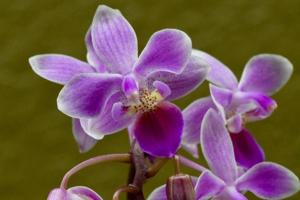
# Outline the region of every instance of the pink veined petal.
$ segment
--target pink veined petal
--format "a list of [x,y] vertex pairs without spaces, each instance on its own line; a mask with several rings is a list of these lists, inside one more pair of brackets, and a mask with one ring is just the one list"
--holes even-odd
[[239,114],[237,114],[233,116],[227,120],[227,128],[229,132],[234,133],[238,133],[242,131],[243,125],[243,120],[241,115]]
[[85,37],[85,41],[87,50],[87,59],[88,63],[92,65],[98,72],[106,72],[106,67],[100,61],[100,59],[96,53],[96,52],[93,45],[92,37],[91,32],[91,30],[90,27]]
[[207,79],[207,80],[216,85],[222,87],[229,89],[236,89],[238,86],[238,82],[235,75],[234,75],[230,69],[218,60],[210,55],[202,51],[197,50],[193,50],[198,54],[198,56],[208,63],[211,68],[208,74]]
[[81,124],[86,133],[90,136],[98,140],[103,138],[106,134],[107,135],[113,134],[125,128],[131,123],[134,118],[134,115],[130,115],[127,111],[124,111],[124,113],[119,113],[119,116],[116,116],[116,111],[114,111],[114,106],[115,104],[121,102],[119,101],[125,98],[126,98],[122,92],[120,92],[111,96],[107,102],[102,112],[98,115],[92,118],[82,119],[81,120]]
[[225,188],[221,194],[214,198],[214,200],[247,200],[247,198],[234,187],[233,186],[229,186]]
[[173,157],[180,145],[183,128],[183,121],[181,112],[179,108],[173,104],[166,102],[160,102],[154,110],[147,112],[139,114],[133,125],[132,131],[137,141],[141,147],[143,151],[153,156],[160,157]]
[[165,100],[172,92],[171,91],[171,90],[168,85],[163,82],[159,81],[154,81],[153,84],[154,87]]
[[69,82],[64,87],[61,91],[57,99],[58,109],[65,114],[74,118],[94,117],[101,112],[109,97],[113,94],[117,92],[121,91],[122,76],[115,74],[95,74],[84,74],[77,76]]
[[231,138],[234,148],[235,157],[238,164],[246,168],[249,168],[256,164],[264,161],[265,157],[264,152],[262,148],[256,141],[254,137],[245,129],[242,130],[242,131],[236,134],[230,134]]
[[188,94],[197,88],[205,79],[210,69],[209,65],[200,58],[198,58],[193,52],[187,64],[182,73],[178,74],[173,73],[169,72],[158,72],[151,74],[147,79],[148,83],[151,87],[153,81],[158,80],[163,82],[169,86],[171,90],[171,92],[170,96],[168,96],[167,100],[172,100],[177,99]]
[[221,115],[211,108],[205,115],[202,123],[201,132],[201,145],[203,154],[211,169],[214,174],[215,174],[223,180],[228,184],[233,183],[237,177],[237,165],[235,160],[233,146],[229,134],[224,126],[224,122]]
[[97,142],[98,141],[88,135],[83,129],[80,123],[80,120],[78,119],[74,119],[73,117],[72,122],[72,129],[73,135],[79,147],[80,152],[83,153],[84,153],[90,150],[94,147]]
[[263,162],[255,165],[251,168],[236,181],[236,187],[241,191],[249,191],[253,193],[260,198],[265,199],[284,199],[291,196],[300,190],[299,178],[292,172],[286,168],[278,164],[269,162]]
[[195,101],[186,108],[183,111],[184,127],[184,131],[182,141],[183,143],[188,145],[188,144],[192,145],[193,144],[199,144],[200,142],[200,133],[202,121],[205,114],[210,108],[212,108],[216,109],[216,108],[213,102],[210,97],[206,97]]
[[137,59],[137,40],[136,35],[132,27],[119,11],[108,7],[104,5],[100,5],[97,10],[95,15],[93,21],[91,28],[91,33],[93,45],[94,49],[100,60],[106,67],[109,72],[114,73],[125,74],[131,71],[133,66]]
[[47,198],[47,200],[70,200],[67,197],[67,191],[64,189],[60,188],[56,188],[52,190],[49,194]]
[[41,55],[38,55],[34,56],[29,59],[29,62],[34,72],[38,74],[40,76],[50,81],[61,84],[65,84],[70,81],[73,77],[82,73],[91,73],[96,72],[94,68],[88,64],[77,59],[73,58],[69,56],[57,54],[45,54]]
[[198,180],[195,188],[196,194],[196,199],[199,200],[204,200],[209,199],[213,197],[217,196],[217,194],[221,192],[225,186],[225,184],[223,180],[213,174],[209,171],[206,171],[202,173]]
[[81,186],[77,186],[75,187],[70,188],[67,190],[69,194],[70,193],[71,197],[72,195],[74,196],[75,194],[75,198],[73,199],[71,198],[70,200],[103,200],[98,194],[89,188],[87,187]]
[[279,55],[269,54],[260,54],[250,59],[245,68],[239,85],[240,90],[250,92],[258,92],[263,93],[268,95],[272,95],[283,87],[287,82],[291,76],[293,71],[293,66],[288,59],[284,57]]
[[179,74],[183,71],[188,61],[191,54],[191,41],[189,37],[183,32],[179,30],[173,29],[164,29],[153,34],[145,48],[142,52],[135,66],[134,70],[137,76],[144,78],[155,72],[161,71],[165,71]]
[[233,92],[234,91],[223,88],[221,88],[217,86],[211,84],[209,85],[211,96],[216,105],[219,106],[223,107],[225,110],[230,108],[229,107],[231,106],[233,98]]

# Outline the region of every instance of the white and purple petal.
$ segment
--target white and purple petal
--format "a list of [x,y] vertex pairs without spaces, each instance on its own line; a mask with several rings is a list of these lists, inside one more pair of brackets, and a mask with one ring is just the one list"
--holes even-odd
[[[66,191],[70,194],[71,198],[70,200],[103,200],[98,194],[89,188],[87,187],[81,186],[77,186],[75,187],[70,188]],[[73,197],[75,198],[72,198]]]
[[64,87],[61,91],[57,99],[58,109],[67,115],[76,118],[93,117],[101,112],[109,97],[113,94],[117,92],[121,91],[122,77],[121,75],[113,74],[98,74],[95,73],[91,74],[83,74],[75,77],[69,82]]
[[155,72],[161,71],[165,71],[179,74],[183,71],[190,57],[191,53],[191,39],[187,35],[187,34],[179,30],[173,29],[164,29],[153,34],[145,48],[142,52],[135,66],[134,70],[138,77],[144,78]]
[[78,119],[73,118],[72,121],[72,129],[73,135],[79,147],[80,152],[83,153],[87,152],[88,151],[94,147],[97,142],[98,141],[88,135],[83,129],[80,123],[80,120]]
[[144,113],[140,113],[133,125],[132,131],[137,141],[143,150],[145,152],[153,156],[162,157],[173,157],[180,145],[183,128],[183,121],[181,112],[179,108],[173,104],[166,102],[160,102],[154,110]]
[[209,171],[204,171],[199,178],[195,187],[196,197],[197,200],[204,200],[209,199],[218,195],[224,188],[226,184],[225,184],[223,180],[213,174]]
[[230,69],[218,60],[212,56],[204,52],[198,50],[194,50],[198,55],[198,57],[202,58],[204,61],[208,63],[211,68],[208,74],[207,79],[207,80],[216,85],[222,87],[229,89],[236,89],[238,86],[238,82],[235,75],[233,73]]
[[225,188],[221,194],[214,198],[214,200],[247,200],[247,199],[243,194],[238,191],[237,190],[234,186],[229,186]]
[[235,160],[233,146],[229,134],[226,129],[222,116],[216,111],[211,108],[205,115],[202,122],[201,133],[201,138],[200,136],[202,151],[204,156],[213,173],[219,177],[227,183],[225,184],[230,184],[234,182],[237,177],[237,165]]
[[182,73],[178,74],[173,73],[169,72],[157,72],[152,74],[147,78],[149,83],[147,84],[151,86],[152,82],[156,80],[157,80],[161,81],[165,83],[169,86],[171,90],[170,96],[166,99],[171,100],[177,99],[179,98],[186,95],[196,89],[205,79],[210,69],[209,65],[201,59],[192,53],[192,54],[187,64]]
[[269,162],[263,162],[256,165],[251,168],[237,180],[236,185],[237,189],[241,191],[249,191],[253,193],[257,196],[263,199],[283,199],[289,197],[299,191],[300,187],[299,180],[297,176],[292,172],[286,168],[278,164]]
[[279,55],[269,54],[261,54],[254,57],[250,59],[245,68],[239,85],[239,89],[243,91],[252,92],[258,92],[263,93],[268,95],[272,95],[283,87],[287,82],[291,76],[293,71],[293,66],[288,59],[284,57]]
[[137,59],[137,40],[136,35],[132,27],[119,11],[108,7],[104,5],[100,5],[97,10],[95,15],[93,21],[91,28],[91,34],[93,46],[96,53],[100,61],[106,68],[108,72],[114,73],[125,74],[131,71],[132,68]]
[[213,102],[210,97],[206,97],[195,101],[186,108],[183,110],[184,128],[182,142],[184,148],[195,156],[197,157],[197,146],[200,142],[200,133],[202,121],[205,114],[210,108],[212,108],[216,109],[216,108]]
[[82,73],[92,73],[97,71],[90,65],[84,62],[69,56],[57,54],[42,54],[44,55],[39,55],[29,58],[29,62],[31,66],[35,73],[36,73],[40,76],[50,81],[61,84],[65,84],[70,81],[73,77]]
[[[90,136],[98,140],[103,138],[105,135],[109,135],[117,132],[127,127],[132,121],[134,117],[134,116],[129,113],[124,111],[124,113],[119,113],[120,116],[115,116],[113,115],[117,115],[115,110],[114,112],[114,105],[118,104],[122,99],[126,98],[122,92],[120,92],[111,96],[107,102],[102,112],[98,115],[92,118],[81,119],[81,124],[86,133]],[[117,119],[115,118],[118,117]]]
[[257,143],[255,139],[251,134],[250,132],[245,129],[242,130],[242,131],[238,133],[230,134],[231,138],[234,148],[235,157],[238,164],[242,166],[242,167],[249,168],[256,164],[264,161],[265,157],[264,152],[261,146]]

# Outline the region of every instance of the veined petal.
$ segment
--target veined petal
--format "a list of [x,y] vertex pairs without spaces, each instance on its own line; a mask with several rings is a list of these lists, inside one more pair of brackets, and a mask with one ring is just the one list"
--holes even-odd
[[72,122],[72,129],[73,135],[79,147],[80,152],[83,153],[87,152],[88,151],[94,147],[97,142],[98,141],[88,135],[83,129],[80,123],[80,120],[78,119],[74,119],[73,117]]
[[213,100],[217,106],[220,106],[224,108],[225,109],[231,106],[233,98],[233,94],[232,90],[230,90],[223,88],[218,87],[214,85],[210,84],[209,86],[210,88],[210,92]]
[[229,184],[234,182],[237,176],[237,165],[234,156],[234,152],[232,143],[229,134],[224,126],[224,122],[221,115],[217,113],[217,111],[210,109],[205,115],[202,123],[201,132],[201,145],[204,156],[213,172],[219,177]]
[[242,131],[243,125],[243,120],[241,115],[239,114],[237,114],[231,117],[227,120],[227,128],[230,133],[238,133]]
[[173,156],[176,152],[180,145],[183,128],[183,121],[181,112],[179,108],[173,104],[166,102],[160,102],[155,109],[155,110],[143,113],[139,115],[134,123],[132,130],[137,141],[143,150],[145,152],[153,156],[162,157],[169,157]]
[[191,41],[189,37],[183,32],[179,30],[173,29],[164,29],[153,34],[145,48],[141,54],[139,59],[136,64],[134,69],[136,74],[141,77],[146,77],[155,72],[161,71],[165,71],[179,74],[183,71],[186,65],[191,54]]
[[56,188],[52,190],[49,194],[47,198],[47,200],[70,200],[67,197],[67,191],[64,189],[60,188]]
[[83,74],[78,76],[77,76],[69,82],[64,87],[61,91],[57,99],[58,109],[67,115],[76,118],[93,117],[101,112],[108,98],[113,94],[117,92],[121,91],[122,76],[115,74]]
[[157,188],[151,193],[147,199],[148,200],[168,200],[166,192],[166,185],[163,185]]
[[264,162],[256,165],[251,168],[243,175],[237,180],[237,185],[238,190],[243,191],[249,191],[253,193],[257,196],[263,199],[283,199],[288,197],[294,194],[299,191],[300,186],[298,177],[292,172],[286,168],[278,164],[269,162]]
[[222,87],[229,89],[236,89],[238,86],[238,82],[235,75],[234,75],[230,69],[218,60],[210,55],[202,51],[197,50],[193,50],[198,54],[198,56],[208,63],[211,68],[208,74],[207,79],[207,80],[216,85]]
[[106,67],[100,61],[100,59],[96,53],[95,48],[94,48],[92,39],[91,30],[89,29],[86,35],[85,40],[86,45],[87,49],[87,59],[88,63],[92,65],[98,72],[104,72],[106,71]]
[[173,73],[169,72],[157,72],[152,74],[147,78],[149,83],[149,85],[151,85],[153,81],[157,80],[161,81],[165,83],[169,86],[171,90],[171,95],[166,99],[171,100],[177,99],[179,98],[186,95],[196,89],[205,79],[210,69],[208,64],[198,57],[192,53],[192,54],[187,64],[182,73],[178,74]]
[[[103,200],[98,194],[89,188],[82,186],[78,186],[70,188],[67,190],[71,197],[71,199],[69,200]],[[73,197],[75,198],[72,198]]]
[[196,199],[199,200],[204,200],[209,199],[213,197],[217,196],[217,194],[221,192],[225,186],[225,184],[223,180],[213,174],[209,171],[206,171],[202,173],[198,180],[195,188],[196,194]]
[[96,72],[94,68],[88,64],[72,57],[63,55],[55,54],[42,54],[44,55],[39,55],[31,57],[29,60],[29,62],[31,66],[35,73],[36,73],[40,76],[50,81],[61,84],[65,84],[73,78],[73,77],[82,73],[91,73]]
[[263,54],[252,57],[246,65],[239,86],[240,90],[250,92],[260,92],[268,95],[272,95],[283,87],[287,82],[291,76],[293,71],[293,66],[289,60],[284,57],[279,55],[269,54]]
[[220,195],[213,199],[216,200],[247,200],[247,198],[234,187],[232,186],[228,186],[230,187],[226,187]]
[[128,22],[119,11],[108,7],[104,5],[100,5],[97,10],[92,23],[91,30],[92,40],[95,51],[98,56],[100,60],[106,67],[109,72],[114,73],[126,74],[126,73],[130,72],[133,66],[137,59],[137,39],[134,30]]
[[171,90],[168,85],[163,82],[159,81],[154,81],[153,84],[154,87],[165,100],[171,93]]
[[265,157],[264,152],[262,148],[256,141],[254,137],[245,129],[242,130],[242,131],[236,134],[230,134],[231,138],[234,148],[235,157],[238,164],[246,168],[249,168],[256,164],[264,161]]
[[186,108],[183,111],[184,127],[183,140],[182,140],[184,144],[199,144],[200,142],[200,133],[202,121],[205,114],[210,108],[212,108],[216,109],[216,108],[213,102],[210,97],[206,97],[195,101]]
[[103,110],[100,114],[92,118],[82,119],[81,120],[81,125],[88,135],[98,140],[103,138],[105,135],[109,135],[117,132],[127,127],[132,121],[134,116],[124,112],[124,115],[127,114],[129,115],[127,117],[121,116],[117,119],[114,118],[113,113],[113,106],[121,100],[125,98],[127,98],[123,95],[122,91],[111,96],[107,102],[104,109]]
[[130,98],[134,98],[134,96],[138,95],[139,89],[138,83],[137,82],[133,76],[131,75],[127,75],[125,76],[124,76],[122,84],[122,89],[126,96],[130,99]]

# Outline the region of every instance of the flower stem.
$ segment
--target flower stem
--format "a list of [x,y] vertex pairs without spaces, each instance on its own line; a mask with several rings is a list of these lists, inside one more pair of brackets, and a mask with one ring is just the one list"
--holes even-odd
[[199,164],[183,156],[178,155],[178,159],[181,164],[186,166],[187,167],[191,168],[200,172],[206,171],[208,169]]
[[120,188],[114,193],[113,198],[112,200],[119,200],[121,193],[125,193],[123,192],[130,193],[136,193],[140,191],[136,188],[136,187],[132,185],[127,185],[129,186],[122,187]]
[[110,162],[117,162],[130,163],[131,159],[131,158],[130,154],[126,153],[122,154],[110,154],[98,156],[87,160],[80,163],[75,166],[67,172],[64,176],[60,186],[62,188],[67,189],[67,186],[69,178],[76,173],[81,170],[89,166],[94,165],[99,163]]

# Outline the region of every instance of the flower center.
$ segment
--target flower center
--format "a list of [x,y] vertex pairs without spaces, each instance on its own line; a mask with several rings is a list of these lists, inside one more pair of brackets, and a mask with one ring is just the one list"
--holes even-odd
[[137,102],[132,104],[130,107],[134,112],[146,112],[153,111],[156,107],[159,102],[163,100],[163,98],[158,91],[155,90],[150,92],[150,91],[146,89],[142,89],[141,91],[140,89],[138,100]]

